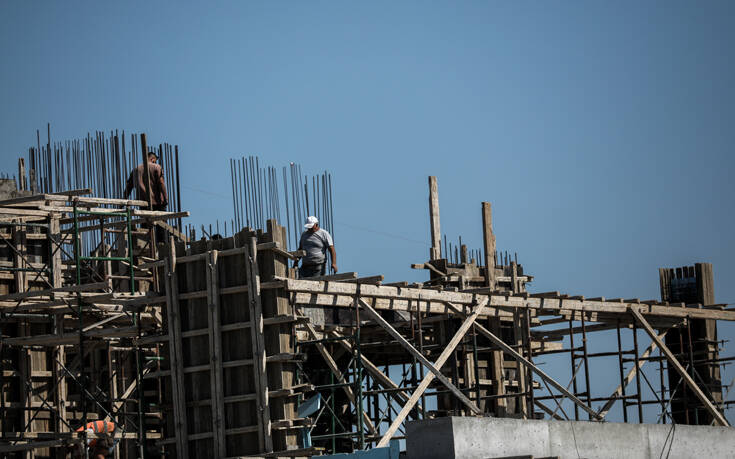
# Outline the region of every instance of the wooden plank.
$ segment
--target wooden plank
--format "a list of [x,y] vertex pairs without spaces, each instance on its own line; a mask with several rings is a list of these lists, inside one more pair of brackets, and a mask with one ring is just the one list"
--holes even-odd
[[[476,322],[474,325],[475,329],[498,346],[516,360],[530,369],[571,400],[589,414],[591,414],[595,419],[599,419],[597,413],[585,404],[573,394],[572,394],[563,386],[552,378],[542,370],[517,352],[512,347],[508,345],[501,339]],[[465,315],[460,308],[453,306],[453,309],[461,316]]]
[[164,228],[167,232],[171,234],[181,241],[188,242],[188,238],[182,233],[172,226],[166,223],[165,221],[160,220],[154,222],[154,224]]
[[631,307],[630,311],[635,318],[644,328],[651,338],[660,348],[670,363],[680,375],[685,382],[696,396],[702,403],[707,411],[712,415],[714,419],[719,425],[727,427],[730,426],[724,417],[715,407],[702,391],[669,349],[663,342],[655,332],[649,323],[637,309]]
[[496,243],[492,225],[492,215],[491,204],[488,202],[482,202],[483,241],[483,246],[485,254],[485,285],[494,290],[496,286],[495,271],[495,257]]
[[273,450],[270,421],[270,413],[266,367],[265,345],[263,336],[264,326],[261,300],[260,281],[257,262],[257,238],[251,237],[245,255],[246,275],[250,289],[248,293],[248,304],[250,315],[250,322],[255,324],[250,333],[254,359],[257,364],[253,366],[255,381],[255,385],[258,396],[257,404],[258,412],[257,416],[258,422],[260,451],[269,452]]
[[[486,299],[476,306],[472,314],[468,315],[462,324],[434,363],[430,363],[424,358],[425,364],[431,371],[422,380],[419,386],[412,394],[409,400],[394,419],[390,426],[376,446],[377,447],[383,447],[387,445],[404,420],[437,374],[433,369],[441,368],[451,355],[456,347],[480,314],[480,313],[487,303]],[[483,414],[475,405],[473,411],[478,414]],[[377,313],[368,306],[367,310],[372,311],[379,317]],[[444,377],[439,373],[441,376],[440,380]],[[419,352],[418,355],[423,357]]]
[[308,278],[309,280],[314,281],[339,281],[356,280],[358,276],[357,272],[346,272],[342,273],[320,276],[316,276]]
[[430,233],[431,239],[430,260],[441,259],[441,238],[438,187],[436,176],[429,176],[429,201]]
[[0,301],[26,299],[34,297],[47,296],[57,293],[68,292],[81,292],[95,290],[102,290],[107,287],[107,282],[99,282],[95,283],[91,283],[51,289],[28,291],[24,291],[22,290],[17,293],[4,295],[0,295]]
[[[528,298],[498,294],[492,294],[488,308],[521,308],[536,309],[545,313],[560,314],[573,311],[588,312],[599,312],[628,315],[628,308],[632,305],[625,303],[618,303],[610,300],[602,301],[579,300],[555,298]],[[413,300],[429,302],[430,309],[426,312],[442,313],[442,304],[448,302],[468,305],[473,303],[473,294],[460,292],[438,291],[430,289],[424,289],[371,285],[360,285],[361,297],[368,298],[372,297],[396,300]],[[678,308],[663,304],[649,305],[636,304],[643,315],[651,317],[664,317],[676,319],[695,318],[735,321],[735,311],[686,308]],[[356,293],[356,284],[341,282],[323,282],[307,280],[297,280],[278,277],[274,279],[284,281],[287,291],[353,297]],[[497,316],[496,310],[488,309],[484,316]],[[397,306],[395,310],[409,310],[407,306]],[[342,306],[335,299],[335,306]]]
[[219,450],[219,456],[226,456],[224,404],[223,399],[224,395],[222,362],[220,306],[218,268],[218,250],[213,250],[209,252],[206,267],[207,295],[209,314],[209,343],[211,371],[210,378],[212,385],[212,397],[214,401],[212,405],[212,416],[213,430],[215,437],[215,450]]

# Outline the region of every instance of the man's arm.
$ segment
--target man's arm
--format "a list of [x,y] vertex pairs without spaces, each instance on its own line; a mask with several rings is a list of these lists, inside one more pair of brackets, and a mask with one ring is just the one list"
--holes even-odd
[[[294,261],[294,268],[297,268],[301,257],[297,256],[295,256]],[[302,242],[300,237],[299,241],[299,245],[297,250],[302,250]]]
[[135,177],[134,176],[137,172],[138,171],[134,168],[129,177],[127,181],[124,196],[126,200],[129,196],[134,186],[135,181]]
[[168,201],[167,190],[162,169],[163,168],[159,166],[158,172],[159,174],[159,185],[161,190],[161,194],[163,198],[163,202],[159,203],[163,205],[168,205]]
[[329,245],[329,249],[331,256],[331,267],[334,273],[338,273],[336,252],[333,245]]

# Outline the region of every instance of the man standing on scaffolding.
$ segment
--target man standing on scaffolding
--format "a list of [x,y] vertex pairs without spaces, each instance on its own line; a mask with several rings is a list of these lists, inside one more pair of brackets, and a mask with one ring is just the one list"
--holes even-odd
[[[331,235],[325,230],[320,228],[318,219],[314,216],[309,216],[304,227],[307,229],[301,234],[299,245],[299,250],[306,250],[306,255],[302,261],[299,270],[299,278],[305,278],[326,275],[326,258],[327,250],[329,250],[331,257],[331,266],[333,274],[337,272],[336,253]],[[298,264],[298,258],[295,263]]]
[[[166,211],[168,200],[166,185],[164,179],[164,175],[161,166],[156,164],[158,157],[154,152],[148,152],[148,169],[150,180],[150,186],[153,191],[150,196],[150,201],[152,205],[152,210],[157,211]],[[148,182],[145,177],[145,164],[139,164],[136,168],[132,170],[126,184],[125,197],[127,199],[135,187],[136,191],[137,199],[141,200],[148,201],[148,197],[147,186]],[[156,239],[159,241],[165,241],[165,231],[160,227],[156,227]]]

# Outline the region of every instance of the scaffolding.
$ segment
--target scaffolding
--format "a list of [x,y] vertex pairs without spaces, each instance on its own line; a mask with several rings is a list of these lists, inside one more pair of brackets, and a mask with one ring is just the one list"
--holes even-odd
[[[707,424],[726,426],[727,393],[721,385],[720,368],[733,358],[720,356],[724,343],[716,334],[716,321],[735,321],[735,310],[714,302],[711,264],[660,270],[662,300],[588,298],[556,292],[530,293],[527,285],[534,280],[517,258],[496,253],[490,203],[482,203],[483,251],[468,251],[461,243],[452,257],[447,245],[441,250],[436,180],[430,179],[430,213],[432,246],[428,261],[411,266],[429,271],[428,281],[385,283],[383,276],[361,277],[352,272],[299,280],[291,263],[304,253],[288,249],[286,228],[269,219],[264,230],[243,229],[231,237],[187,241],[175,232],[155,246],[149,243],[152,223],[182,215],[134,209],[146,202],[107,200],[70,195],[43,195],[0,204],[8,231],[0,233],[10,259],[3,262],[2,314],[3,407],[1,453],[20,451],[41,457],[60,453],[64,445],[85,440],[75,429],[87,419],[109,417],[124,427],[117,457],[136,457],[152,446],[169,457],[311,456],[386,446],[391,439],[405,438],[408,421],[444,416],[489,416],[539,419]],[[89,231],[101,231],[100,245],[87,255],[67,253]],[[45,241],[39,250],[27,241]],[[43,260],[28,259],[38,251]]]
[[[159,364],[157,348],[145,343],[145,337],[160,328],[160,314],[155,309],[166,300],[150,294],[154,279],[135,275],[145,271],[143,254],[154,253],[145,230],[135,229],[135,225],[174,218],[178,214],[134,209],[148,205],[142,201],[84,197],[92,191],[85,189],[56,194],[31,195],[0,202],[1,249],[8,259],[0,267],[5,272],[0,303],[1,322],[0,345],[2,403],[0,453],[5,457],[10,454],[32,457],[64,457],[67,446],[86,441],[88,433],[77,429],[93,419],[109,419],[121,428],[115,434],[121,441],[115,457],[137,457],[142,455],[147,439],[160,436],[148,418],[158,416],[159,407],[148,411],[155,404],[156,396],[145,396],[143,377]],[[83,250],[83,235],[99,230],[99,245],[88,255]]]

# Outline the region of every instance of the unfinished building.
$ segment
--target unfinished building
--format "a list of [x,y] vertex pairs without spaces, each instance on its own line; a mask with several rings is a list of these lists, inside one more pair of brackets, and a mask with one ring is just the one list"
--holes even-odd
[[[300,280],[289,262],[301,254],[288,244],[290,229],[269,218],[261,228],[238,227],[231,237],[189,239],[174,222],[188,213],[146,210],[150,202],[88,196],[92,189],[32,193],[22,179],[18,197],[0,201],[1,416],[3,457],[64,457],[68,445],[84,442],[91,434],[76,429],[97,418],[117,423],[115,457],[302,457],[388,447],[393,439],[406,439],[408,457],[431,457],[422,436],[441,425],[443,430],[492,417],[494,422],[545,422],[563,428],[565,421],[589,420],[604,428],[613,408],[625,424],[643,423],[645,410],[660,423],[725,426],[723,448],[732,446],[721,377],[717,321],[735,321],[735,311],[715,303],[711,264],[660,270],[662,300],[588,298],[552,292],[530,293],[526,285],[533,279],[516,260],[496,253],[490,203],[481,203],[484,248],[478,258],[460,244],[454,257],[442,250],[436,178],[429,177],[430,259],[412,267],[427,270],[430,278],[423,283],[384,282],[383,276],[360,277],[354,272]],[[514,450],[486,443],[480,456],[435,448],[432,457],[495,457],[537,454],[530,436],[514,440]],[[569,383],[538,364],[550,355],[567,355]],[[604,359],[616,368],[614,380],[599,381],[589,367],[594,359]],[[618,345],[601,352],[590,350],[590,341],[602,333],[614,334]],[[166,228],[166,241],[155,241],[155,226]]]

